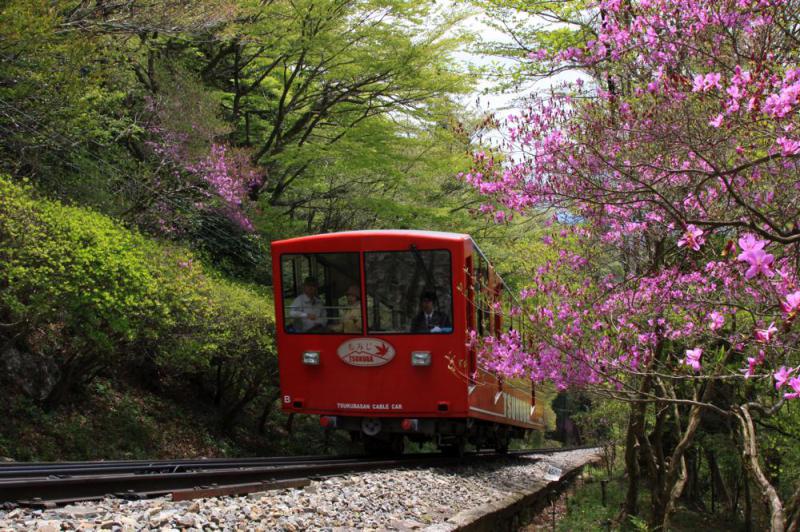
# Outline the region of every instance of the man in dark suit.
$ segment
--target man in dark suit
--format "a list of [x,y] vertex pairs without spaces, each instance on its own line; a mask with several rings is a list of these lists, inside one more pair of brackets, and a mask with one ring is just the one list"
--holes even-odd
[[411,332],[420,333],[429,333],[450,332],[451,328],[451,324],[448,315],[440,311],[434,309],[434,304],[436,297],[434,293],[430,291],[424,291],[421,296],[421,310],[413,319],[411,325]]

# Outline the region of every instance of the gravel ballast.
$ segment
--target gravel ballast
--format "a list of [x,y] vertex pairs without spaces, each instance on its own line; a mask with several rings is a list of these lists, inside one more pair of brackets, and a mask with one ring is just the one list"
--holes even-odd
[[19,508],[9,511],[0,509],[0,531],[11,530],[117,530],[130,531],[146,529],[165,530],[333,530],[451,530],[478,508],[499,503],[542,482],[548,467],[552,465],[568,472],[598,458],[598,449],[584,449],[544,455],[535,455],[454,468],[397,470],[354,474],[315,481],[304,488],[263,492],[237,497],[222,497],[173,502],[167,497],[136,501],[109,499],[45,510]]

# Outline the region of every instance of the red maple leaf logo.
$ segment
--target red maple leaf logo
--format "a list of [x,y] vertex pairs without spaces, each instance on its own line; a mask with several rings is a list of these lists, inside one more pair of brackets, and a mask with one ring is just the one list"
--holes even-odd
[[381,345],[376,346],[375,355],[382,358],[386,356],[389,350],[389,346],[384,343],[379,344]]

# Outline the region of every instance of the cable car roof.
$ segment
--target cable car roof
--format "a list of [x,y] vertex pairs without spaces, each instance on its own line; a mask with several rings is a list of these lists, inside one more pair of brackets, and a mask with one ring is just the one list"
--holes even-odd
[[298,237],[280,241],[282,243],[290,243],[314,240],[314,241],[340,238],[365,237],[400,236],[454,241],[460,241],[470,240],[471,238],[468,234],[421,230],[356,230],[321,234]]

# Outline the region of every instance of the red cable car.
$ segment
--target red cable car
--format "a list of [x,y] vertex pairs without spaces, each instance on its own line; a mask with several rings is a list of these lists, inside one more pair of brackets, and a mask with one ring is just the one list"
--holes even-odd
[[467,348],[468,332],[474,330],[483,335],[499,335],[503,328],[514,327],[514,318],[503,320],[512,302],[503,284],[470,236],[463,234],[421,231],[390,230],[341,232],[276,241],[272,246],[280,378],[283,408],[286,412],[319,415],[323,427],[349,431],[354,438],[363,440],[368,452],[401,452],[405,436],[412,441],[434,441],[444,450],[461,453],[466,443],[506,450],[510,439],[543,428],[541,409],[537,408],[532,384],[506,381],[478,367],[474,352]]

